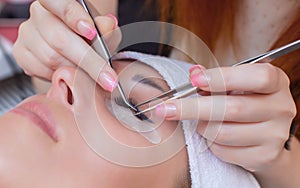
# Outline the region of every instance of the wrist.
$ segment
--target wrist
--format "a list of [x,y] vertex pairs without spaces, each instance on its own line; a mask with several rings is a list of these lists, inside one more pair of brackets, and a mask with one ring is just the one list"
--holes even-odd
[[287,187],[291,188],[295,187],[299,187],[300,183],[300,179],[298,178],[297,178],[300,171],[300,145],[299,141],[295,138],[293,138],[291,142],[291,150],[289,151],[285,149],[283,149],[281,153],[276,160],[275,160],[267,167],[257,171],[253,172],[262,187],[266,188],[271,187],[273,188],[278,187]]

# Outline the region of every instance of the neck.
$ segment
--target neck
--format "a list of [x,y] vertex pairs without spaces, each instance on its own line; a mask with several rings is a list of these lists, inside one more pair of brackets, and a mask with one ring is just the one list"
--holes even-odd
[[232,32],[231,38],[225,37],[221,34],[217,43],[216,49],[215,53],[220,63],[229,65],[237,61],[251,57],[270,50],[270,49],[277,40],[293,22],[299,9],[300,2],[297,0],[276,0],[278,1],[270,0],[266,0],[262,1],[258,0],[244,0],[246,1],[241,1],[237,8],[233,25],[234,28]]

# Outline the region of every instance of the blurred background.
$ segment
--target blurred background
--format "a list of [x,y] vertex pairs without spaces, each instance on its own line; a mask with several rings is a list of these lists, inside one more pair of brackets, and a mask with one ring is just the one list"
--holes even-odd
[[0,115],[10,110],[21,101],[30,96],[34,94],[34,90],[31,81],[30,77],[26,76],[16,63],[12,55],[12,46],[15,41],[17,37],[19,25],[29,17],[29,8],[32,1],[26,0],[11,0],[9,1],[0,1]]
[[[33,0],[14,0],[2,1],[0,0],[0,36],[4,37],[13,43],[16,40],[18,31],[18,26],[29,17],[29,9],[30,5]],[[120,0],[118,6],[118,12],[119,26],[141,21],[153,21],[158,20],[159,17],[157,11],[152,11],[157,9],[156,1],[138,0]],[[151,44],[150,47],[148,43],[148,45],[136,45],[122,50],[129,50],[140,51],[145,53],[156,54],[158,51],[158,45]]]
[[29,8],[31,1],[32,0],[11,0],[9,1],[0,1],[0,35],[4,37],[10,41],[10,42],[14,42],[16,40],[18,27],[20,24],[22,22],[29,17]]

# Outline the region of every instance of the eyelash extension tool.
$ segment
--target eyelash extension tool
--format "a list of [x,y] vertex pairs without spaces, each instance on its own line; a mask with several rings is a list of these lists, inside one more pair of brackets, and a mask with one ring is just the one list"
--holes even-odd
[[[191,83],[187,83],[176,88],[163,93],[150,99],[136,105],[135,104],[135,108],[136,108],[149,103],[166,97],[171,96],[171,98],[149,107],[133,115],[138,115],[153,110],[158,106],[168,101],[188,96],[197,92],[210,93],[197,87],[194,87]],[[268,63],[284,55],[294,51],[300,48],[300,39],[283,46],[273,50],[259,55],[239,62],[231,66],[233,67],[238,66],[244,64],[265,63]],[[174,96],[173,95],[175,94],[178,93],[178,95]]]
[[[96,29],[97,33],[96,37],[90,41],[87,40],[87,41],[91,46],[101,57],[105,59],[108,64],[113,68],[111,57],[111,55],[105,42],[95,22],[94,17],[91,11],[94,10],[95,10],[91,4],[89,4],[84,0],[77,0],[83,7],[88,14],[89,14],[93,21],[93,23]],[[128,108],[132,110],[136,113],[139,113],[139,110],[137,108],[130,104],[130,103],[127,99],[123,89],[122,88],[120,83],[119,81],[117,87],[120,93],[122,99]]]

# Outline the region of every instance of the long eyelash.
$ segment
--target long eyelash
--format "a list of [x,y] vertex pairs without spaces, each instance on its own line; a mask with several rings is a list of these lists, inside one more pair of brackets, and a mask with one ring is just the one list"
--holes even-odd
[[[142,113],[138,115],[135,116],[139,119],[143,121],[147,121],[151,123],[153,123],[153,121],[146,116],[146,115]],[[116,104],[127,108],[127,106],[123,100],[119,97],[115,97],[114,100]],[[135,106],[136,105],[132,98],[129,98],[129,103],[133,106]],[[140,111],[137,107],[137,112],[133,112],[135,113],[140,112]]]

